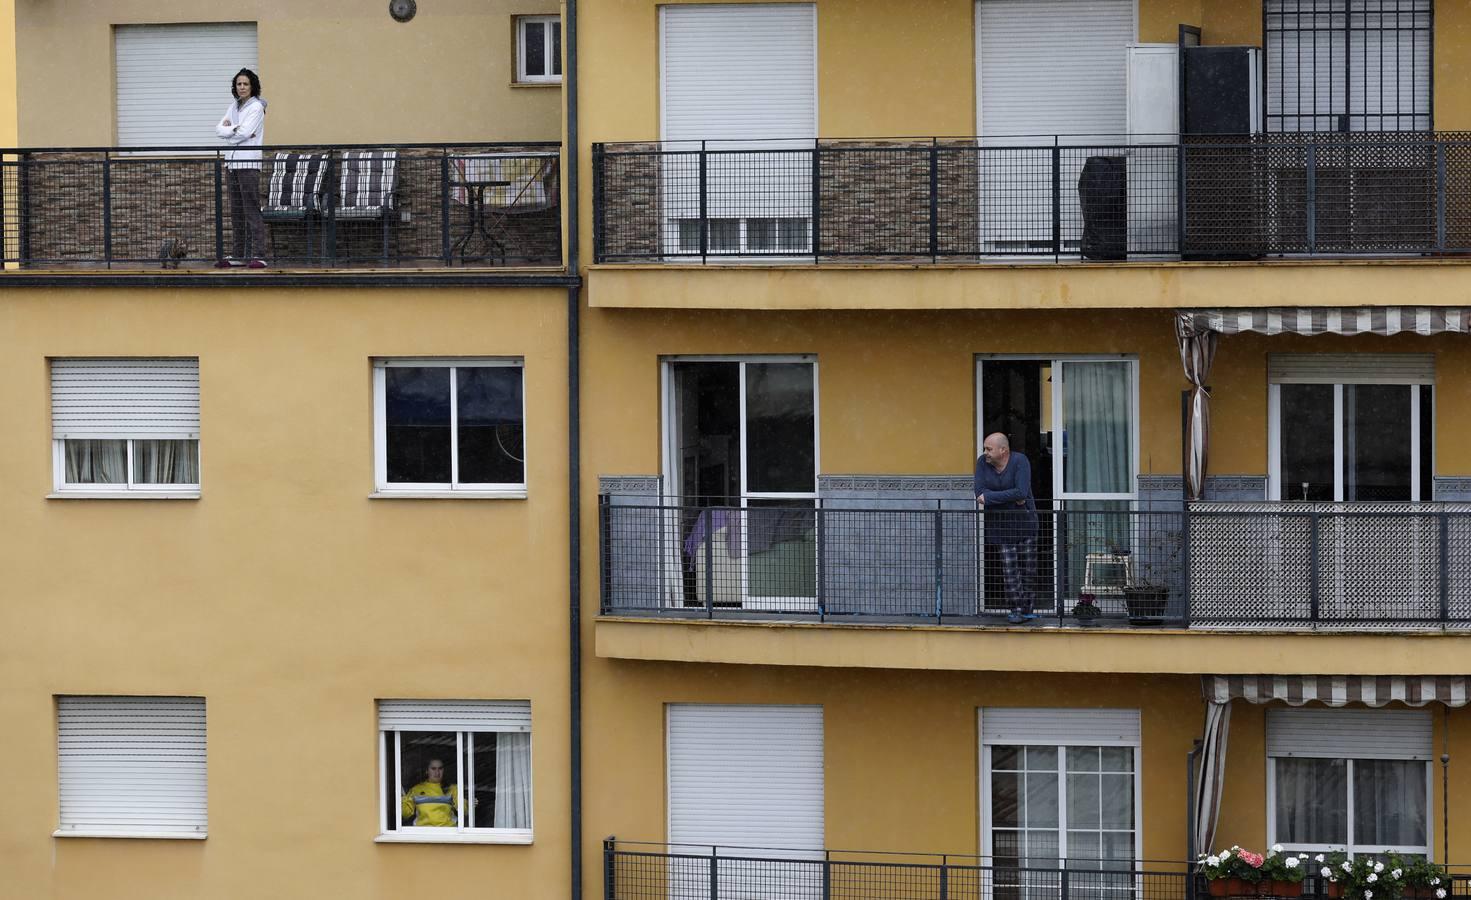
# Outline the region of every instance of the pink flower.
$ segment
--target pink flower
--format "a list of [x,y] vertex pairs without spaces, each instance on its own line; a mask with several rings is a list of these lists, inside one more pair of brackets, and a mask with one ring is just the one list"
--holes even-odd
[[1265,860],[1262,855],[1243,850],[1239,853],[1240,858],[1250,866],[1254,868],[1260,868]]

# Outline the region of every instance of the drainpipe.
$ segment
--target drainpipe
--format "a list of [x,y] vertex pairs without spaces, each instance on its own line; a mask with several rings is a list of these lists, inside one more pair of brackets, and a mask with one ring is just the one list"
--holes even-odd
[[578,281],[568,288],[566,308],[568,368],[568,555],[569,703],[570,723],[569,770],[570,792],[570,900],[581,900],[583,883],[582,838],[582,690],[580,488],[580,257],[578,89],[578,33],[577,0],[565,0],[563,30],[564,52],[564,89],[566,124],[564,146],[567,223],[567,274]]

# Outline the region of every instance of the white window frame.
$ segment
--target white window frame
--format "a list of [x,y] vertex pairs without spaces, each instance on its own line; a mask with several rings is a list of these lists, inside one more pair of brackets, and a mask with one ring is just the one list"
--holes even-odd
[[[158,438],[162,440],[193,440],[195,444],[195,466],[201,480],[190,483],[140,483],[135,481],[134,460],[134,442],[151,438],[118,437],[96,439],[101,440],[122,440],[126,446],[126,483],[109,483],[67,482],[66,477],[66,443],[68,439],[52,437],[53,491],[49,496],[53,499],[196,499],[201,495],[203,440],[198,436],[187,438]],[[126,358],[143,366],[155,359],[172,357],[132,357]],[[48,360],[48,384],[54,376],[50,370],[58,359],[72,359],[81,357],[61,357]]]
[[[1432,765],[1429,760],[1420,761],[1398,756],[1382,758],[1400,761],[1421,762],[1424,768],[1426,797],[1425,846],[1397,845],[1358,845],[1353,843],[1354,831],[1354,777],[1353,768],[1356,761],[1367,761],[1371,757],[1323,756],[1300,754],[1274,755],[1268,754],[1266,798],[1268,845],[1282,844],[1289,851],[1317,853],[1344,852],[1351,856],[1358,854],[1378,855],[1387,853],[1424,855],[1427,859],[1434,860],[1433,812],[1434,808]],[[1346,844],[1285,843],[1277,839],[1276,802],[1276,771],[1278,758],[1343,759],[1346,763]]]
[[[481,727],[467,728],[457,724],[438,727],[427,724],[415,730],[426,732],[454,732],[456,736],[456,769],[463,783],[458,783],[460,801],[457,811],[457,823],[453,828],[401,825],[390,831],[387,811],[391,800],[395,804],[401,799],[388,797],[386,779],[391,772],[397,791],[405,790],[402,766],[401,734],[407,729],[385,729],[380,723],[378,730],[379,783],[379,834],[374,841],[380,843],[464,843],[529,845],[533,843],[534,816],[535,755],[531,727]],[[465,806],[468,797],[473,801],[475,785],[473,767],[463,767],[467,746],[473,749],[475,734],[524,733],[528,735],[530,806],[533,816],[532,827],[523,829],[465,826]],[[387,759],[386,743],[390,733],[393,737],[393,759]]]
[[[983,729],[981,734],[980,783],[981,856],[986,860],[993,860],[993,824],[991,816],[992,786],[992,746],[1046,746],[1059,750],[1058,768],[1059,860],[1066,860],[1067,805],[1066,782],[1066,747],[1128,747],[1133,749],[1134,857],[1133,861],[1136,871],[1143,859],[1144,821],[1142,814],[1142,741],[1136,740],[1072,739],[995,743],[987,741]],[[1059,715],[1064,715],[1067,710],[1058,710]],[[984,718],[982,714],[981,723],[984,730]]]
[[[1420,496],[1422,475],[1421,416],[1421,391],[1428,390],[1430,394],[1432,440],[1431,465],[1435,466],[1434,451],[1436,395],[1434,382],[1403,383],[1391,382],[1379,386],[1412,388],[1410,395],[1410,502],[1428,501],[1434,499]],[[1284,485],[1282,480],[1281,383],[1274,382],[1268,384],[1268,500],[1281,502]],[[1372,386],[1373,382],[1318,382],[1333,386],[1333,441],[1334,473],[1333,502],[1344,502],[1346,463],[1344,433],[1344,387],[1348,384]],[[1292,485],[1287,487],[1290,500]]]
[[[524,84],[561,84],[564,75],[550,71],[556,67],[554,60],[558,58],[554,51],[553,25],[560,29],[561,25],[560,15],[528,15],[515,17],[516,51],[516,82]],[[534,23],[544,24],[543,39],[544,56],[549,71],[541,73],[532,73],[527,71],[527,25]]]
[[[427,358],[393,357],[373,359],[373,404],[375,491],[373,498],[437,498],[442,497],[504,499],[525,499],[527,495],[526,476],[528,436],[526,426],[526,388],[524,359],[517,357],[445,357]],[[517,368],[522,371],[522,431],[523,481],[514,483],[462,483],[458,481],[458,440],[457,403],[455,370],[459,368],[484,368],[489,367]],[[386,368],[451,368],[450,390],[451,420],[451,481],[447,483],[424,483],[388,482],[387,472]]]

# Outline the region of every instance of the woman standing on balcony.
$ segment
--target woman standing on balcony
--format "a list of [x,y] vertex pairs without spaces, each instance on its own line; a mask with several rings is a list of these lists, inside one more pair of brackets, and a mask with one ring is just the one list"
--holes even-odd
[[266,264],[261,258],[265,249],[264,226],[261,210],[259,187],[266,101],[260,97],[260,83],[257,73],[243,67],[232,80],[232,100],[216,128],[217,136],[234,146],[224,152],[226,189],[230,200],[234,255],[218,261],[216,267],[246,266],[255,269],[265,268]]

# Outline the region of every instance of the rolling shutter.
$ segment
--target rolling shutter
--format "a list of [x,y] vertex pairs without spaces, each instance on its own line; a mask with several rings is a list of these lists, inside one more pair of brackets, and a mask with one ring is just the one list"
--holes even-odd
[[993,745],[1140,745],[1140,712],[1135,709],[1002,708],[986,708],[981,711],[980,728],[982,744]]
[[452,731],[487,732],[528,732],[532,729],[530,701],[518,700],[500,701],[480,700],[381,700],[378,705],[380,729],[386,731]]
[[204,836],[207,826],[206,719],[204,698],[177,697],[59,697],[58,702],[58,753],[60,796],[60,834],[152,834]]
[[1435,380],[1435,355],[1431,353],[1404,353],[1296,354],[1272,353],[1268,356],[1269,384],[1433,384]]
[[989,139],[995,136],[1074,134],[1121,136],[1127,132],[1126,46],[1135,40],[1133,0],[978,0],[976,12],[979,60],[980,133]]
[[1430,760],[1433,756],[1432,717],[1428,710],[1331,708],[1267,709],[1267,756],[1366,759],[1395,759]]
[[57,439],[198,439],[200,432],[198,359],[190,358],[129,359],[125,358],[75,358],[51,360],[53,437]]
[[823,712],[820,706],[672,705],[668,707],[668,790],[670,843],[681,844],[805,849],[821,849],[824,839]]
[[213,130],[229,102],[231,79],[243,66],[259,72],[256,25],[252,23],[215,23],[207,24],[121,25],[114,28],[117,141],[122,147],[213,146],[221,144]]
[[726,4],[661,6],[662,138],[667,141],[699,140],[812,139],[816,137],[816,9],[814,4]]

